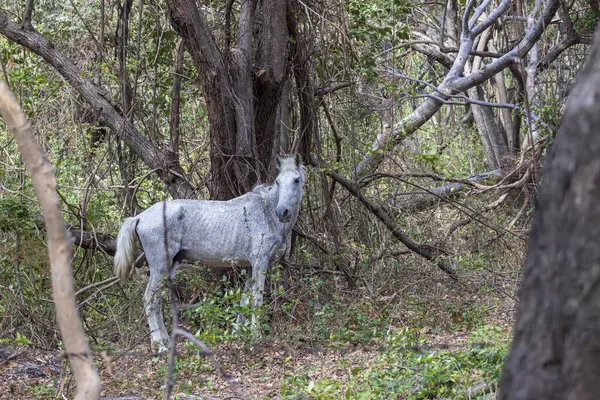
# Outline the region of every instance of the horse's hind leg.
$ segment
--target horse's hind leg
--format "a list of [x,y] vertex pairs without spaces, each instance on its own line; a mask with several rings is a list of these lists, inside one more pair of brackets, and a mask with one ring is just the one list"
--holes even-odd
[[259,339],[261,335],[260,328],[258,311],[256,310],[261,307],[263,303],[264,292],[266,276],[266,270],[268,269],[269,261],[268,259],[262,259],[254,263],[252,267],[252,277],[251,281],[252,285],[252,298],[253,302],[252,305],[253,311],[251,325],[253,340]]
[[147,287],[144,295],[145,309],[151,336],[151,341],[152,345],[160,353],[168,352],[169,344],[169,336],[164,321],[162,309],[162,303],[161,290],[167,277],[167,272],[165,268],[161,268],[149,260],[150,275]]

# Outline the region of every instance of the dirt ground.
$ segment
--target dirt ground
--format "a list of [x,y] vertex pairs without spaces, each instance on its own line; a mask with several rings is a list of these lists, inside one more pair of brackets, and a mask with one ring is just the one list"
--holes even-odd
[[[344,382],[349,371],[348,364],[353,368],[368,364],[376,359],[379,351],[377,346],[352,346],[345,348],[304,348],[294,349],[274,343],[247,350],[239,346],[222,346],[215,349],[216,357],[230,377],[229,381],[220,376],[206,359],[198,356],[194,348],[178,344],[178,365],[181,372],[177,374],[173,399],[277,399],[281,389],[281,383],[286,376],[307,373],[313,379],[329,378]],[[48,351],[30,347],[0,346],[0,399],[49,399],[73,398],[74,386],[66,362],[58,351]],[[140,345],[134,348],[117,352],[111,356],[95,354],[102,381],[102,399],[111,400],[164,399],[167,356],[153,356],[148,346]],[[428,344],[442,348],[461,347],[467,335],[461,332],[435,336],[429,334]]]

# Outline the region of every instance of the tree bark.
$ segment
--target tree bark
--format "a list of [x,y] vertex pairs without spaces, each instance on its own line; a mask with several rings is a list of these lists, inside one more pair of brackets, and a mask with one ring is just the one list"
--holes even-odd
[[32,132],[29,124],[14,97],[4,82],[0,81],[0,113],[13,133],[26,165],[42,209],[47,232],[49,253],[52,275],[53,296],[55,301],[58,324],[64,343],[66,355],[70,362],[77,381],[76,400],[91,400],[98,399],[100,395],[100,380],[78,312],[74,294],[74,283],[72,275],[70,243],[68,239],[56,189],[56,181],[50,164],[44,155]]
[[597,32],[586,64],[578,76],[576,85],[569,99],[566,111],[552,153],[547,160],[537,208],[531,232],[520,293],[520,301],[513,343],[500,384],[499,399],[538,399],[593,400],[600,396],[600,297],[600,248],[597,241],[600,236],[600,208],[597,201],[600,196],[600,115],[597,108],[600,95],[600,32]]
[[222,200],[232,198],[239,194],[241,190],[236,181],[233,165],[236,161],[235,157],[236,119],[232,97],[233,89],[226,66],[225,62],[203,14],[194,0],[166,0],[172,25],[174,29],[184,40],[187,49],[194,61],[205,97],[209,123],[211,148],[210,152],[212,181],[211,194],[213,198]]
[[83,75],[81,70],[77,67],[43,36],[33,30],[23,31],[19,25],[12,22],[5,13],[0,12],[0,33],[5,36],[11,41],[21,45],[38,55],[55,68],[80,95],[84,98],[97,114],[100,123],[108,127],[120,138],[150,167],[156,170],[168,190],[174,198],[191,198],[195,196],[193,188],[183,176],[181,167],[167,158],[165,154],[139,133],[132,123],[121,115],[117,111],[101,93],[99,88]]
[[[510,160],[511,154],[508,146],[506,134],[502,126],[497,121],[492,107],[473,104],[470,105],[484,150],[485,162],[489,168],[500,168]],[[482,84],[467,90],[469,98],[481,101],[486,101]],[[490,27],[481,35],[477,47],[477,51],[484,51],[491,37],[492,31]],[[475,56],[470,69],[470,73],[478,72],[481,69],[482,57]],[[467,62],[466,70],[469,69]]]
[[234,171],[237,184],[237,195],[250,190],[257,179],[249,175],[258,172],[258,157],[256,153],[254,114],[254,101],[252,67],[253,30],[255,21],[256,5],[256,0],[242,0],[239,21],[237,42],[235,47],[231,50],[230,57],[229,74],[231,78],[233,93],[234,110],[236,125]]
[[173,83],[171,97],[171,111],[170,124],[169,157],[178,160],[179,156],[180,119],[181,85],[181,79],[183,71],[183,65],[185,52],[185,48],[183,40],[180,40],[177,49],[173,70]]
[[[280,132],[287,127],[280,126],[285,120],[289,121],[289,114],[280,105],[283,94],[289,94],[289,81],[287,80],[288,40],[286,9],[287,1],[275,0],[262,0],[261,5],[262,23],[259,35],[256,62],[254,67],[255,89],[255,117],[256,151],[259,162],[265,163],[259,170],[261,174],[260,181],[268,181],[271,167],[275,165],[273,154],[280,154],[282,149],[281,144]],[[284,103],[288,101],[287,95],[283,99]],[[284,90],[284,85],[288,85],[288,91]],[[282,118],[277,118],[278,114]]]
[[231,41],[231,3],[226,7],[225,50],[220,51],[204,16],[193,0],[167,0],[172,26],[185,41],[194,61],[206,100],[211,138],[211,170],[213,178],[212,196],[217,199],[227,199],[248,191],[258,181],[268,180],[271,164],[273,147],[278,141],[279,127],[276,117],[282,89],[287,77],[286,65],[288,44],[287,1],[273,0],[242,0],[240,8],[236,43],[230,51],[227,47]]
[[297,140],[295,139],[297,148],[293,149],[307,159],[311,153],[312,143],[316,136],[317,130],[317,111],[314,86],[312,85],[310,75],[310,51],[309,47],[310,39],[306,31],[301,31],[302,28],[307,29],[306,24],[301,24],[296,20],[294,10],[301,6],[294,1],[289,1],[287,10],[289,35],[292,43],[290,52],[293,59],[293,71],[299,103],[300,113],[300,128]]

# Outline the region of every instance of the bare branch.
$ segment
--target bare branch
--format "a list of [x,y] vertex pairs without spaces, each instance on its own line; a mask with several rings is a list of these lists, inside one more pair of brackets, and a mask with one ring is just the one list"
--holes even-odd
[[483,13],[489,4],[490,4],[491,0],[484,0],[475,10],[473,16],[470,18],[468,23],[472,30],[473,32],[473,26],[474,28],[477,22],[477,21]]
[[414,98],[433,98],[446,105],[454,105],[463,106],[473,104],[491,107],[498,108],[511,109],[515,109],[519,110],[521,108],[516,105],[508,103],[497,103],[484,101],[470,98],[466,96],[462,95],[455,95],[451,98],[460,98],[466,100],[463,102],[459,102],[447,100],[441,97],[430,94],[420,94],[422,95],[411,96]]
[[[460,50],[454,47],[439,46],[441,45],[419,32],[412,32],[413,36],[423,38],[420,40],[411,40],[397,45],[389,49],[387,49],[379,53],[379,55],[384,55],[389,52],[397,50],[404,47],[409,47],[416,51],[420,52],[426,55],[434,58],[447,68],[450,69],[454,59],[446,54],[449,53],[456,53]],[[491,51],[483,51],[471,50],[470,55],[493,58],[500,58],[503,54]],[[435,49],[431,47],[435,45]]]
[[27,0],[22,21],[22,25],[21,26],[23,30],[33,30],[32,21],[32,15],[34,7],[34,0]]
[[498,180],[502,175],[501,170],[493,170],[464,179],[459,182],[454,182],[441,186],[429,189],[426,191],[418,193],[412,193],[403,197],[401,201],[397,201],[393,204],[394,208],[401,210],[422,210],[440,201],[454,197],[460,194],[469,188],[473,188],[474,183],[490,180]]
[[470,35],[469,16],[470,15],[472,10],[475,5],[475,0],[469,0],[465,8],[465,9],[462,21],[462,32],[461,36],[464,35]]
[[544,5],[541,17],[533,24],[532,28],[514,48],[503,56],[486,65],[486,67],[468,76],[460,78],[454,83],[457,90],[462,91],[474,86],[478,85],[497,73],[501,71],[514,61],[519,59],[526,55],[540,37],[544,30],[551,22],[554,15],[555,15],[559,5],[559,0],[547,0]]
[[558,43],[554,45],[550,48],[545,56],[541,59],[537,65],[538,72],[540,72],[550,67],[550,66],[564,51],[573,46],[578,44],[582,44],[591,45],[591,37],[582,37],[578,35],[570,36],[565,38]]
[[73,235],[74,240],[74,245],[87,249],[99,249],[103,252],[111,256],[114,256],[116,249],[116,239],[112,236],[107,234],[84,231],[80,229],[67,224],[66,227],[69,232]]
[[481,34],[484,31],[491,25],[498,20],[498,19],[508,8],[512,2],[511,0],[503,0],[498,7],[487,16],[485,20],[473,27],[472,32],[475,35]]
[[112,277],[102,281],[93,283],[77,291],[74,296],[76,297],[81,294],[87,291],[96,287],[106,285],[110,286],[115,283],[119,281],[119,277]]
[[55,300],[58,324],[62,335],[67,357],[71,363],[78,384],[76,396],[77,400],[98,399],[100,395],[100,380],[77,309],[74,294],[74,284],[71,266],[71,253],[60,205],[60,201],[56,193],[56,182],[51,166],[34,136],[30,126],[16,100],[4,82],[0,81],[0,113],[13,133],[30,175],[37,196],[41,205],[46,226],[52,277],[53,296]]
[[355,82],[343,82],[325,87],[315,88],[315,96],[320,97],[321,97],[339,90],[352,86],[356,84]]
[[[436,86],[428,82],[402,74],[388,69],[389,70],[380,70],[394,78],[400,78],[420,83],[431,88],[445,98],[428,94],[423,94],[415,96],[411,96],[412,98],[427,97],[431,97],[445,104],[462,105],[475,104],[499,108],[518,109],[520,108],[516,105],[508,103],[497,103],[484,101],[473,99],[461,94],[453,95],[449,95],[444,93]],[[464,100],[466,101],[464,103],[458,102],[453,102],[446,99],[447,98],[456,98]]]
[[[541,36],[544,30],[550,23],[558,8],[559,0],[547,0],[540,17],[522,39],[518,45],[501,57],[493,61],[478,71],[467,76],[463,76],[465,65],[473,47],[473,36],[464,32],[461,36],[461,42],[458,53],[449,72],[438,88],[444,95],[437,96],[445,100],[449,99],[451,95],[465,91],[484,82],[524,56]],[[412,112],[397,124],[378,134],[370,149],[353,171],[353,176],[358,177],[374,171],[382,161],[385,155],[385,150],[398,143],[405,137],[413,133],[433,116],[445,102],[434,97],[429,97]],[[467,8],[473,8],[473,2],[469,2]],[[463,26],[468,24],[463,18]]]

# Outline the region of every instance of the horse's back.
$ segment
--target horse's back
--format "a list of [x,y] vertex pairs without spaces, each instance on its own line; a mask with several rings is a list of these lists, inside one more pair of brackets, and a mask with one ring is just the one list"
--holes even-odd
[[[250,265],[250,258],[253,253],[253,237],[270,236],[264,214],[264,210],[260,210],[259,195],[239,197],[228,201],[194,200],[175,200],[167,201],[165,210],[162,202],[152,206],[139,215],[139,222],[137,228],[139,238],[144,248],[158,246],[164,249],[164,218],[167,223],[167,234],[170,252],[175,256],[198,261],[209,266],[218,267],[228,267],[232,265]],[[162,217],[164,211],[166,218]]]

